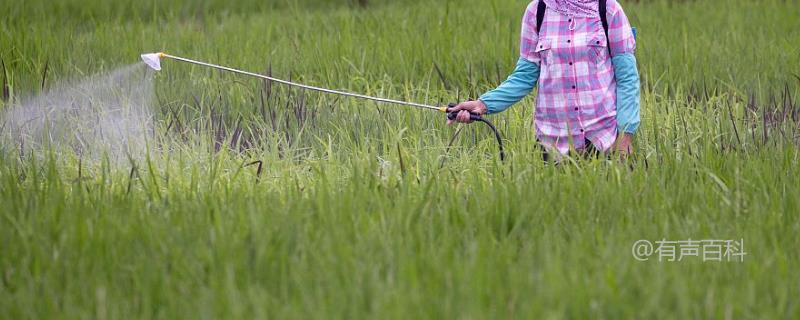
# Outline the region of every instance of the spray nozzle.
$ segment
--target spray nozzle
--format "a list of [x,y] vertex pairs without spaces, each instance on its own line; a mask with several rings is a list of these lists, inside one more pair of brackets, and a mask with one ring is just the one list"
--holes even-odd
[[145,54],[142,54],[141,57],[142,61],[146,64],[153,69],[157,71],[161,70],[160,61],[160,59],[165,55],[162,53],[149,53]]

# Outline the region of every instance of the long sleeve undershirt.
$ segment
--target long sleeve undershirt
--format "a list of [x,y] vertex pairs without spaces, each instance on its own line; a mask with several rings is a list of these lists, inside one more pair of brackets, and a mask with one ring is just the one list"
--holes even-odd
[[[616,89],[617,101],[617,124],[618,132],[635,133],[638,129],[640,121],[640,80],[635,57],[631,52],[612,57],[612,63],[614,68],[617,85]],[[516,68],[506,80],[496,88],[483,94],[480,98],[487,107],[489,115],[501,112],[518,102],[528,95],[536,85],[540,74],[540,66],[521,57],[517,63]]]

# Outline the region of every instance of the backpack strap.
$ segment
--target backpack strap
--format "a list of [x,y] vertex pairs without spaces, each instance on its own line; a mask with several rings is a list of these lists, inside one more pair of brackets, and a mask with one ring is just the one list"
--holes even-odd
[[599,0],[599,13],[601,21],[603,27],[607,42],[607,46],[609,53],[609,58],[611,55],[611,49],[609,35],[608,31],[609,27],[607,17],[607,0]]
[[539,33],[544,19],[546,9],[546,5],[544,1],[545,0],[539,0],[538,4],[536,20],[536,28],[537,34]]
[[[606,36],[607,44],[607,48],[609,52],[609,56],[611,56],[610,40],[608,36],[608,31],[609,27],[607,17],[607,0],[599,0],[599,14],[602,25]],[[536,28],[537,34],[539,33],[544,20],[545,13],[546,9],[546,4],[543,0],[539,0],[538,4],[536,20]]]

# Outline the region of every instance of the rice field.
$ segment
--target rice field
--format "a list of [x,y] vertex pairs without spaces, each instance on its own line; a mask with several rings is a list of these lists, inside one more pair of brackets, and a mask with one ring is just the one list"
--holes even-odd
[[[502,133],[508,159],[500,161],[492,133],[480,125],[447,126],[440,113],[321,94],[168,60],[148,79],[153,102],[144,151],[124,157],[88,157],[74,149],[2,141],[0,157],[0,319],[85,318],[107,319],[326,318],[601,319],[642,318],[792,319],[800,317],[800,103],[800,6],[796,0],[620,1],[638,33],[637,55],[642,81],[642,122],[631,159],[570,159],[557,166],[542,164],[532,125],[533,94],[505,113],[489,117]],[[141,53],[159,51],[329,88],[436,105],[473,98],[501,82],[513,68],[518,55],[519,26],[527,0],[377,0],[169,1],[29,0],[0,2],[1,111],[74,82],[136,64]],[[638,241],[685,240],[743,240],[744,261],[708,261],[692,256],[680,261],[636,260],[631,247]],[[86,143],[103,151],[105,143]]]

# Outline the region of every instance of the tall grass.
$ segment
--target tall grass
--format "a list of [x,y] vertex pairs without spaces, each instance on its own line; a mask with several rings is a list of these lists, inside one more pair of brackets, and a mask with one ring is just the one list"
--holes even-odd
[[[442,115],[305,92],[166,60],[157,80],[158,113],[152,153],[120,166],[109,161],[89,162],[67,153],[20,154],[16,146],[4,145],[0,164],[0,313],[10,318],[519,318],[793,318],[800,314],[798,280],[798,170],[800,27],[793,1],[626,1],[622,4],[639,31],[638,58],[643,78],[643,124],[636,138],[636,156],[627,163],[594,159],[546,167],[534,146],[531,98],[493,119],[503,133],[511,157],[501,164],[490,133],[480,126],[466,126],[451,149],[446,144],[458,128],[445,126]],[[65,79],[80,77],[133,62],[141,52],[162,51],[338,89],[435,104],[472,98],[502,80],[516,61],[519,23],[526,1],[369,1],[365,7],[345,1],[225,2],[65,2],[54,5],[39,0],[4,4],[12,12],[0,21],[0,53],[9,94],[5,106]],[[635,261],[630,252],[634,240],[745,239],[746,261],[725,263]]]

